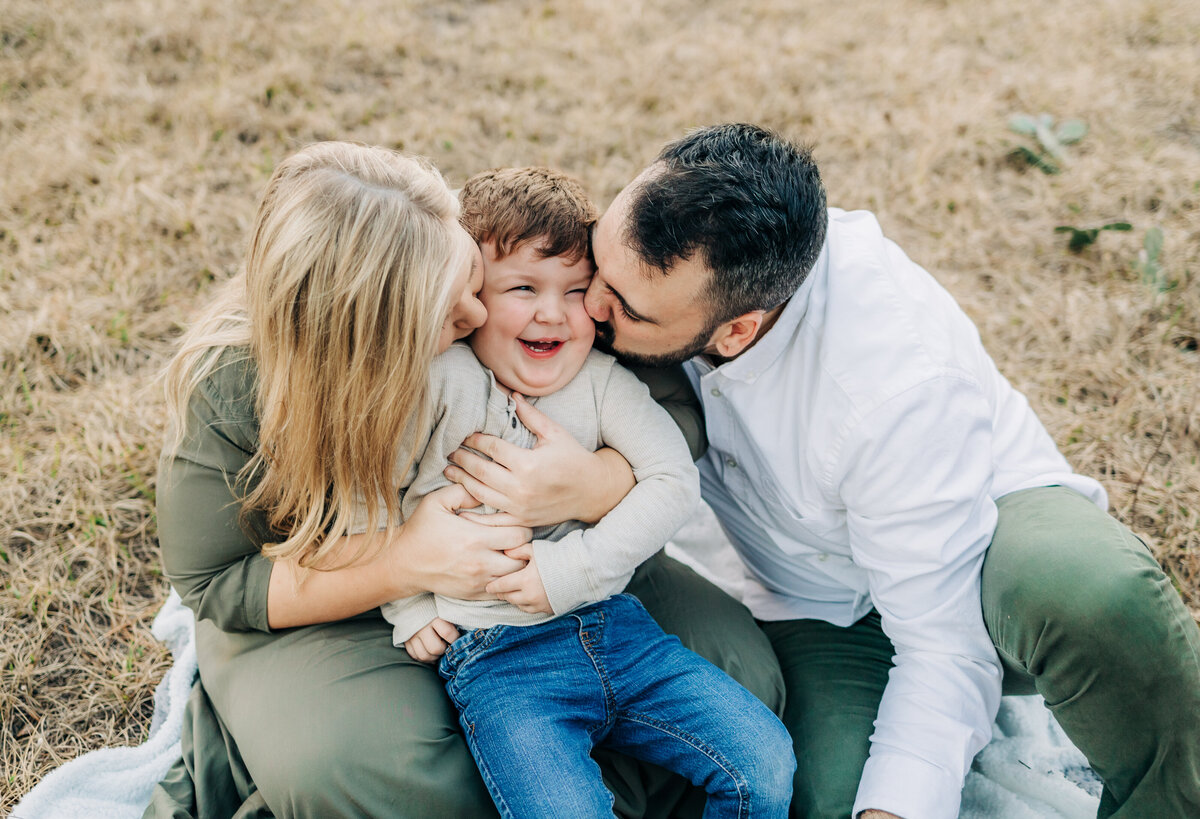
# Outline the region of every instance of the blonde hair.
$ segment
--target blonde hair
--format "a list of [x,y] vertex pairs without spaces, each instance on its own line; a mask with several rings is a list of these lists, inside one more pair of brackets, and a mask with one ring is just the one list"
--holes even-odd
[[354,561],[365,551],[331,561],[331,536],[348,532],[358,503],[366,507],[368,531],[373,531],[383,510],[390,528],[399,514],[394,474],[404,474],[417,453],[398,451],[407,426],[415,424],[422,441],[429,424],[427,381],[442,325],[456,297],[451,272],[466,264],[472,248],[468,236],[457,227],[458,204],[439,173],[425,161],[381,148],[338,142],[315,143],[282,161],[270,178],[258,209],[242,271],[226,283],[184,337],[166,373],[170,452],[182,442],[190,397],[215,368],[226,349],[246,346],[258,370],[255,404],[259,425],[259,449],[237,476],[237,486],[253,487],[242,500],[242,515],[260,509],[281,541],[262,545],[263,554],[274,559],[298,558],[301,566],[328,569]]

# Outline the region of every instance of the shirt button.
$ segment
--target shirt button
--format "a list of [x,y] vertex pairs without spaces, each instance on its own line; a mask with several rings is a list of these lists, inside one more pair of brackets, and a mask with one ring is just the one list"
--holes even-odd
[[730,468],[737,468],[738,465],[736,460],[730,456],[726,461],[726,465]]
[[826,553],[821,553],[818,557],[819,562],[824,562],[828,560],[830,556]]
[[713,388],[711,391],[711,395],[715,397],[720,397],[722,394],[719,388]]

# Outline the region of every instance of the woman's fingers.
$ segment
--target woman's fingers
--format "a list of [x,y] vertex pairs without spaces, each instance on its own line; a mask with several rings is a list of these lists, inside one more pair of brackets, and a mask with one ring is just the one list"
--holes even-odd
[[437,490],[423,499],[403,527],[403,548],[394,551],[394,559],[399,562],[407,576],[418,578],[419,589],[466,599],[480,599],[488,597],[484,589],[489,580],[521,569],[525,562],[505,555],[506,550],[515,549],[529,542],[533,532],[528,527],[483,525],[468,518],[471,513],[455,514],[454,508],[463,505],[477,505],[464,488],[457,484]]
[[526,543],[518,547],[506,550],[505,554],[512,558],[520,560],[529,561],[533,559],[533,550],[532,543]]
[[[497,508],[501,508],[505,505],[506,497],[502,490],[498,489],[494,483],[487,483],[478,476],[452,462],[450,466],[446,467],[443,473],[446,478],[465,489],[466,492],[483,504]],[[499,473],[493,472],[492,480],[502,479],[507,473]]]
[[463,442],[464,447],[486,456],[486,458],[482,458],[477,454],[468,452],[482,463],[488,463],[486,459],[490,459],[501,467],[508,467],[515,457],[519,458],[520,454],[525,451],[524,448],[508,442],[496,436],[475,432],[468,436]]
[[520,597],[520,593],[524,588],[527,578],[522,576],[525,568],[497,578],[488,583],[486,589],[488,593],[504,599],[508,602],[515,604]]
[[514,516],[508,513],[502,512],[497,512],[492,514],[488,514],[472,511],[464,511],[459,513],[460,518],[482,525],[496,527],[521,526],[521,522]]
[[470,509],[480,505],[480,501],[471,494],[468,489],[457,483],[452,484],[429,493],[427,497],[433,499],[433,502],[452,513],[458,509]]

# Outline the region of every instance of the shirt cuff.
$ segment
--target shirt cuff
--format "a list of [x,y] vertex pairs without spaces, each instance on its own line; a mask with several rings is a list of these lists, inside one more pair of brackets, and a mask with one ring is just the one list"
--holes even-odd
[[381,612],[385,619],[393,625],[393,645],[398,648],[403,646],[412,636],[439,617],[435,596],[431,593],[424,593],[412,597],[386,603],[381,606]]
[[259,553],[247,557],[244,566],[245,573],[243,605],[243,617],[248,628],[269,633],[273,631],[269,625],[268,604],[268,593],[273,565],[273,561]]
[[590,573],[582,557],[580,548],[571,548],[577,544],[576,532],[572,532],[559,541],[553,542],[542,540],[533,541],[534,556],[547,598],[555,615],[561,615],[588,602],[593,602],[607,595],[596,596],[597,591],[589,581]]
[[915,757],[894,753],[876,753],[869,757],[864,767],[852,814],[855,818],[863,811],[870,809],[885,811],[906,819],[955,819],[959,814],[963,783],[958,777],[949,774],[943,769]]

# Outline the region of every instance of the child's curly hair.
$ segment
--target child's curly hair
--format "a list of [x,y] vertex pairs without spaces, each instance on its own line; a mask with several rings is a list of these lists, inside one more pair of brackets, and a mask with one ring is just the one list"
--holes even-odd
[[574,179],[558,171],[542,167],[491,169],[469,178],[459,194],[462,210],[460,221],[477,243],[494,242],[498,258],[505,258],[524,242],[536,242],[535,251],[544,258],[565,257],[573,263],[590,255],[591,230],[598,217],[598,212],[581,185]]

